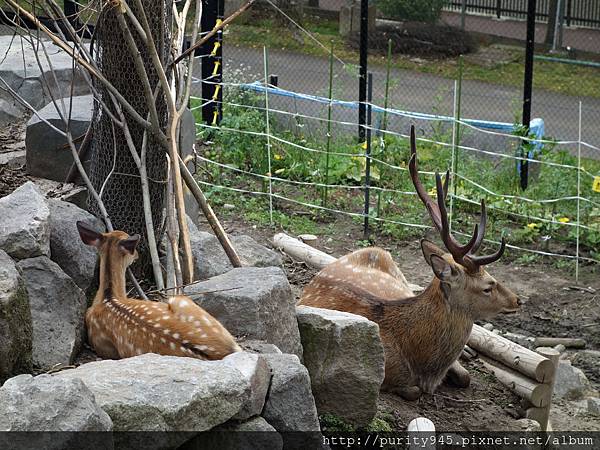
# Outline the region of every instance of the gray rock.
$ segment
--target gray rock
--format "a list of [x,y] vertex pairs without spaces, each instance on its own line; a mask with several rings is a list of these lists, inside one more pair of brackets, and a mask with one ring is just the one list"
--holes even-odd
[[58,372],[55,377],[72,379],[80,378],[94,394],[99,405],[112,419],[115,431],[205,431],[225,422],[237,414],[247,403],[251,395],[250,381],[237,370],[233,363],[222,361],[205,361],[189,358],[146,354],[121,360],[106,360],[85,364],[75,369]]
[[110,431],[112,427],[112,422],[109,416],[96,404],[94,396],[81,380],[77,379],[58,378],[50,375],[41,375],[34,378],[30,375],[22,375],[9,379],[0,389],[0,431]]
[[4,250],[14,259],[18,260],[43,255],[50,256],[49,221],[49,210],[46,200],[34,183],[27,182],[8,195],[0,199],[0,216],[2,220],[0,227],[0,249]]
[[[78,69],[76,71],[74,76],[72,60],[64,51],[46,41],[46,50],[50,56],[57,83],[51,73],[49,64],[44,55],[40,56],[41,69],[36,59],[34,47],[25,40],[18,38],[14,40],[12,35],[0,36],[0,46],[3,50],[3,57],[0,63],[0,77],[33,107],[39,109],[51,101],[50,92],[57,98],[65,97],[70,94],[72,87],[75,95],[81,95],[90,92]],[[6,124],[31,113],[26,108],[3,89],[0,93],[0,124]]]
[[[27,171],[30,175],[62,182],[66,179],[73,162],[72,154],[66,139],[48,125],[48,123],[61,130],[65,131],[65,126],[54,104],[50,103],[32,116],[27,124],[26,137],[26,163]],[[93,99],[91,95],[73,97],[72,102],[71,120],[69,126],[72,133],[76,137],[85,135],[91,121],[93,106]],[[70,99],[64,98],[65,105],[69,105]],[[80,139],[76,145],[82,141]]]
[[222,275],[214,277],[209,280],[191,285],[185,288],[185,294],[190,296],[199,305],[220,321],[233,335],[262,340],[275,345],[285,353],[292,353],[301,356],[302,350],[295,312],[294,299],[291,292],[290,286],[284,273],[280,268],[270,267],[266,268],[245,267],[234,269]]
[[0,166],[7,165],[11,168],[15,168],[20,167],[25,164],[25,159],[26,153],[24,149],[22,150],[18,150],[7,152],[0,152]]
[[556,399],[560,399],[564,398],[568,400],[574,400],[582,398],[589,389],[590,388],[590,384],[583,371],[571,365],[571,361],[567,360],[560,360],[555,377],[555,382],[553,396]]
[[295,431],[319,431],[320,429],[315,402],[311,390],[310,378],[307,370],[300,362],[297,356],[289,354],[266,354],[262,356],[269,362],[273,375],[269,395],[263,411],[262,415],[278,432]]
[[296,309],[304,356],[304,363],[310,374],[313,393],[319,414],[331,413],[356,426],[363,426],[368,424],[376,414],[380,388],[384,378],[384,350],[380,338],[378,325],[361,316],[348,313],[299,305]]
[[238,370],[247,379],[250,386],[251,394],[247,401],[233,418],[237,420],[244,420],[261,413],[265,402],[271,379],[271,370],[265,359],[261,355],[243,352],[237,352],[224,359],[223,362],[230,365]]
[[523,431],[528,432],[540,432],[541,430],[540,423],[535,420],[526,418],[522,418],[517,421],[517,422]]
[[268,343],[264,341],[252,339],[239,340],[238,343],[245,351],[252,353],[260,353],[258,354],[271,353],[282,354],[281,350],[277,346]]
[[[204,280],[219,275],[223,274],[233,269],[219,241],[213,234],[198,230],[192,222],[189,227],[192,250],[194,258],[194,274],[196,280]],[[279,254],[259,244],[249,236],[241,235],[236,236],[230,236],[233,245],[240,257],[244,266],[264,267],[277,266],[282,266],[282,259]]]
[[600,416],[600,398],[595,397],[591,397],[587,399],[587,408],[589,413],[593,415]]
[[33,364],[44,369],[48,369],[57,364],[71,364],[80,349],[85,337],[84,322],[84,316],[87,304],[86,297],[69,276],[65,274],[58,265],[45,256],[21,260],[17,265],[22,272],[29,297],[33,327]]
[[11,376],[21,373],[32,371],[32,327],[29,301],[22,278],[17,269],[13,260],[4,251],[0,249],[0,383]]
[[281,435],[263,418],[259,416],[249,419],[244,422],[234,421],[230,421],[217,427],[206,433],[201,433],[183,446],[178,450],[194,450],[203,448],[210,449],[262,450],[281,450],[283,447],[283,441]]
[[59,200],[49,199],[48,203],[50,210],[50,237],[51,257],[74,282],[84,291],[88,289],[94,278],[96,265],[98,258],[96,250],[86,245],[81,240],[76,225],[76,221],[83,221],[102,233],[105,229],[103,222],[88,212],[72,204]]

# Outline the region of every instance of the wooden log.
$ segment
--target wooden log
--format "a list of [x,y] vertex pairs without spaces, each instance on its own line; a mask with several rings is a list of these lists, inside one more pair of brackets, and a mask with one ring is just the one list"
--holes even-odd
[[545,406],[540,408],[531,408],[527,410],[527,417],[536,420],[540,425],[541,431],[548,431],[550,411],[554,386],[556,377],[556,370],[557,370],[560,358],[560,352],[552,348],[546,347],[539,347],[537,352],[552,362],[553,370],[550,380],[547,383],[549,387],[548,398]]
[[537,347],[553,347],[557,345],[563,345],[568,348],[585,348],[586,344],[586,340],[579,338],[565,338],[543,337],[536,337],[533,344]]
[[503,364],[509,368],[517,371],[539,382],[544,383],[550,380],[554,371],[552,361],[539,354],[517,344],[505,338],[487,330],[482,327],[475,324],[467,344],[479,353]]
[[[321,269],[338,259],[307,244],[284,233],[279,233],[274,236],[273,241],[274,246],[290,256],[294,259],[305,262],[309,266],[317,269]],[[407,283],[410,290],[414,292],[417,291],[424,291],[423,287],[411,283]]]
[[496,361],[484,356],[479,356],[486,367],[493,372],[498,380],[518,395],[528,400],[533,405],[537,407],[545,407],[549,405],[551,392],[550,386],[545,383],[538,383],[516,371],[504,366]]
[[318,269],[321,269],[336,260],[336,258],[310,246],[302,242],[283,233],[277,233],[273,239],[273,243],[276,248],[280,249],[294,259],[302,261],[311,267]]

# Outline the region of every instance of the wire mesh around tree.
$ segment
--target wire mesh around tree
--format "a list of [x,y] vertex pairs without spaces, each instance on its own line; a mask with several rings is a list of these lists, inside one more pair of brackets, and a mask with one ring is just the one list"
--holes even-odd
[[[136,276],[148,273],[151,267],[144,216],[143,199],[139,172],[128,147],[122,130],[112,122],[96,101],[92,120],[93,132],[90,178],[96,190],[100,193],[114,228],[132,234],[139,234],[141,238],[138,248],[139,260],[133,267]],[[142,83],[135,69],[134,60],[129,51],[116,17],[120,13],[107,3],[97,23],[97,43],[95,58],[103,74],[143,118],[147,117],[148,109]],[[152,135],[148,135],[147,152],[147,171],[154,229],[158,231],[162,225],[167,173],[167,163],[165,150]],[[169,56],[172,16],[172,0],[151,0],[143,3],[160,57],[165,62]],[[132,32],[143,61],[150,84],[154,88],[158,82],[158,77],[153,67],[148,51],[135,32]],[[140,153],[144,129],[125,112],[126,119],[136,148]],[[161,126],[165,127],[168,119],[166,101],[160,95],[156,105]],[[94,84],[102,100],[115,112],[107,89],[95,79]],[[90,211],[100,217],[99,208],[91,196],[89,202]],[[130,6],[138,18],[135,3],[131,2]]]

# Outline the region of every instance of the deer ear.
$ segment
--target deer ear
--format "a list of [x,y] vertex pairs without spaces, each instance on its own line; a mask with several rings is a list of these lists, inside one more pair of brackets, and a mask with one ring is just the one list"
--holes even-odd
[[436,255],[442,258],[444,251],[438,247],[432,242],[426,239],[421,239],[420,243],[424,258],[428,265],[432,266],[431,259],[431,255]]
[[82,241],[87,245],[93,246],[99,248],[104,238],[102,234],[93,229],[88,225],[81,221],[77,221],[76,223],[79,234]]
[[140,236],[136,234],[137,235],[130,236],[129,238],[121,240],[119,243],[119,247],[126,251],[132,255],[134,254],[137,245],[140,239]]
[[457,279],[459,273],[453,265],[453,264],[447,261],[443,258],[435,253],[430,256],[430,264],[436,277],[442,282],[451,283]]

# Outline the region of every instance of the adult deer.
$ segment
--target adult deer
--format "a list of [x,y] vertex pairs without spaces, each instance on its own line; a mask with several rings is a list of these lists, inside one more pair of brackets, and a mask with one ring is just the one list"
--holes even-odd
[[457,375],[468,385],[468,374],[456,361],[468,339],[475,320],[489,318],[500,312],[515,312],[521,303],[518,297],[489,274],[483,267],[501,258],[505,248],[504,238],[498,251],[488,256],[474,256],[483,241],[487,220],[485,204],[482,199],[480,221],[468,243],[463,246],[451,235],[445,205],[449,175],[443,185],[440,175],[436,173],[437,201],[432,200],[419,180],[414,129],[411,128],[411,155],[409,171],[418,196],[424,204],[448,252],[444,251],[424,238],[420,243],[425,260],[431,267],[435,276],[427,288],[420,295],[414,296],[408,287],[406,280],[389,253],[379,248],[362,249],[345,256],[325,267],[305,288],[299,304],[354,313],[378,323],[385,352],[385,377],[383,388],[397,393],[408,399],[417,399],[423,391],[432,394],[445,377],[451,365],[464,372]]
[[171,296],[167,303],[139,300],[127,298],[125,287],[125,272],[127,267],[137,259],[136,247],[139,240],[139,235],[130,236],[121,230],[108,233],[99,233],[79,220],[77,226],[82,242],[98,249],[100,256],[100,273],[99,288],[91,306],[87,311],[85,317],[89,341],[98,355],[104,358],[118,359],[151,352],[166,355],[183,356],[211,360],[220,359],[229,354],[240,350],[233,337],[218,321],[197,305],[190,298],[183,296]]

